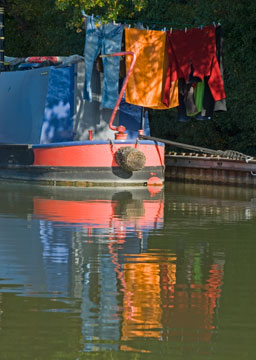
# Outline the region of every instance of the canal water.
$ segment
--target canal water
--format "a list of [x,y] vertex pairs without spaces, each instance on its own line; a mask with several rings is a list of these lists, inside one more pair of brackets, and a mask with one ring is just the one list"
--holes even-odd
[[0,183],[0,359],[34,359],[70,359],[74,360],[93,359],[190,359],[237,360],[255,358],[256,316],[256,190],[215,186],[168,183],[164,189],[77,189],[37,187]]

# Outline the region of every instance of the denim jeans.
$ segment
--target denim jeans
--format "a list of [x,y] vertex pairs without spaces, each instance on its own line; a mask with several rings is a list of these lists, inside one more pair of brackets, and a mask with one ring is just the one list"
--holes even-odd
[[[91,15],[87,19],[84,55],[85,59],[85,75],[84,98],[92,103],[91,79],[94,62],[99,54],[108,54],[121,51],[121,45],[123,29],[122,25],[117,25],[110,23],[104,25],[95,22]],[[107,57],[103,59],[103,69],[104,73],[101,107],[113,109],[118,98],[119,71],[120,57]]]

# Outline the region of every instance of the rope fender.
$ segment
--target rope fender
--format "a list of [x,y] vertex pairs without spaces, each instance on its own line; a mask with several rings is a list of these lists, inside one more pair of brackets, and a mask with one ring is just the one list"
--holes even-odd
[[126,147],[121,147],[115,154],[115,159],[119,166],[123,169],[130,172],[134,171],[138,171],[144,168],[146,160],[145,154],[141,151],[137,149],[128,146]]

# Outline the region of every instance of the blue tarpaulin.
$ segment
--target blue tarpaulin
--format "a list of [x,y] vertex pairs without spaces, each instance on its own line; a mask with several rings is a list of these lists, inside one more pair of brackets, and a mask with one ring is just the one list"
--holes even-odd
[[48,87],[48,81],[50,69],[49,67],[23,71],[13,71],[0,73],[0,143],[7,143],[17,144],[26,143],[38,143],[40,140],[41,132],[41,128],[44,116],[45,103]]
[[45,106],[44,117],[42,127],[40,143],[44,144],[48,143],[68,141],[73,141],[74,94],[74,65],[73,66],[57,68],[51,66],[48,89]]

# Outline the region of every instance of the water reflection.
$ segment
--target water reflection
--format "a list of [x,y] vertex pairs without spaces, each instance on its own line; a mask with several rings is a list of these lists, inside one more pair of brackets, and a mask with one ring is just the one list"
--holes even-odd
[[[18,310],[8,306],[12,303],[11,296],[15,296],[15,302],[26,314],[27,319],[34,317],[33,312],[63,313],[60,323],[65,323],[62,334],[62,347],[65,354],[65,342],[70,336],[69,322],[64,322],[69,313],[76,321],[71,330],[79,341],[74,341],[71,359],[75,352],[142,352],[156,354],[160,351],[177,356],[185,353],[188,345],[188,352],[210,355],[220,329],[219,321],[220,303],[226,281],[226,264],[230,254],[226,239],[231,239],[230,231],[235,223],[238,234],[241,222],[252,223],[255,218],[255,195],[253,191],[239,189],[179,184],[167,184],[165,190],[154,193],[145,189],[77,189],[34,187],[0,184],[0,223],[1,232],[0,247],[0,332],[7,322],[14,328],[19,325],[10,320]],[[55,332],[42,332],[40,339],[47,343],[49,336],[58,338]],[[21,307],[19,297],[26,299]]]
[[256,195],[255,190],[238,187],[228,187],[205,185],[170,183],[166,187],[166,192],[168,195],[166,211],[173,213],[178,213],[184,217],[189,224],[195,215],[201,218],[200,226],[209,221],[219,221],[220,223],[227,222],[247,220],[255,218],[256,214]]

